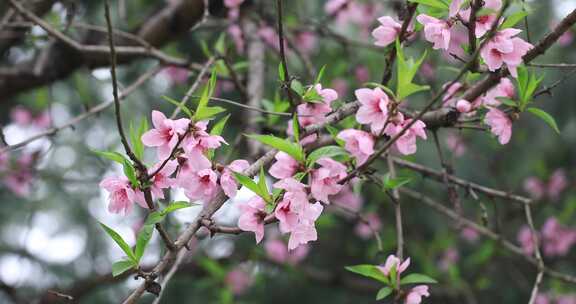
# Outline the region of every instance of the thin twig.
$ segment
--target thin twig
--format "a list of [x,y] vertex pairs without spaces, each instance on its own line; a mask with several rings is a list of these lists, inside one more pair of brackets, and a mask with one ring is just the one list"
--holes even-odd
[[277,21],[279,42],[279,46],[281,62],[283,69],[283,78],[284,76],[283,86],[291,105],[294,107],[296,107],[298,103],[295,99],[292,92],[291,87],[290,89],[291,80],[289,72],[288,67],[285,50],[284,39],[283,20],[283,0],[277,0]]
[[545,268],[545,265],[541,255],[539,238],[534,225],[530,205],[525,204],[524,208],[526,220],[530,229],[534,248],[533,250],[537,263],[537,268],[538,272],[534,283],[530,298],[528,304],[534,304],[536,300],[538,293],[539,287],[542,281]]

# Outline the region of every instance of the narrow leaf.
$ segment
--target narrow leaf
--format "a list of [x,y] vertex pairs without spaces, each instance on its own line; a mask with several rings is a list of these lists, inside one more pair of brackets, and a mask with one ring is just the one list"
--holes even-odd
[[542,110],[537,108],[532,107],[527,109],[527,111],[535,115],[543,120],[555,131],[556,131],[559,135],[560,131],[555,120],[551,115],[546,112]]
[[377,280],[386,284],[390,283],[388,279],[376,266],[372,265],[356,265],[354,266],[348,266],[344,268],[349,271],[357,274]]
[[135,256],[130,247],[118,233],[109,227],[102,223],[100,223],[101,226],[105,231],[116,243],[124,252],[127,256],[130,259],[136,263],[137,260]]
[[194,116],[193,115],[191,111],[187,107],[187,106],[180,102],[167,96],[161,96],[161,98],[171,103],[177,107],[190,118]]
[[284,152],[291,156],[295,159],[300,162],[304,162],[304,152],[301,146],[297,144],[281,138],[270,135],[247,135],[248,138],[254,139],[264,144],[272,147],[276,149]]
[[343,147],[337,146],[332,145],[330,146],[326,146],[315,150],[309,154],[307,158],[307,162],[308,166],[312,166],[317,160],[323,157],[327,157],[332,158],[343,155],[348,155],[347,151],[342,148]]
[[136,265],[133,261],[129,260],[123,260],[113,263],[112,268],[112,273],[113,277],[115,277],[135,267]]
[[401,285],[408,284],[424,283],[433,284],[438,282],[434,279],[426,275],[417,273],[413,273],[408,275],[401,279]]
[[378,292],[376,298],[376,300],[381,300],[387,297],[392,293],[393,289],[389,287],[382,287]]

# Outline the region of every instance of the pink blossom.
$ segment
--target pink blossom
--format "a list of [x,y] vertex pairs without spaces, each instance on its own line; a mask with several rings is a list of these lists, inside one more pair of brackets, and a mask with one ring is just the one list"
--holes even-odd
[[[446,93],[443,97],[444,106],[447,107],[454,107],[455,105],[456,99],[457,101],[456,95],[463,90],[464,86],[459,82],[455,82],[451,86],[450,83],[446,83],[443,85],[443,89],[446,89]],[[448,87],[447,89],[445,88]]]
[[[394,144],[397,149],[401,154],[406,155],[414,154],[417,151],[416,138],[419,137],[423,139],[427,139],[427,136],[425,130],[426,125],[422,121],[418,120],[413,124],[398,138]],[[412,119],[407,119],[403,121],[401,119],[399,124],[392,123],[387,126],[385,133],[390,136],[393,137],[400,133],[403,129],[411,123]]]
[[33,124],[40,128],[46,128],[50,127],[52,120],[49,111],[43,111],[33,119]]
[[152,113],[152,120],[155,128],[146,132],[142,136],[142,142],[147,146],[154,147],[158,147],[158,157],[163,160],[169,157],[172,150],[176,145],[179,139],[179,135],[184,134],[191,120],[183,118],[175,120],[167,119],[165,115],[161,112],[154,110]]
[[289,238],[288,249],[293,250],[300,246],[305,244],[311,241],[317,240],[317,232],[314,223],[318,218],[323,210],[323,206],[318,202],[317,203],[304,205],[305,206],[303,211],[299,218],[299,225],[292,230]]
[[556,302],[558,304],[576,304],[576,295],[572,294],[564,294],[566,295],[561,295],[557,297]]
[[399,278],[401,273],[405,271],[408,267],[410,264],[410,258],[405,259],[407,260],[402,261],[397,257],[394,255],[389,255],[386,260],[384,266],[377,266],[377,267],[385,276],[389,276],[391,273],[391,271],[394,267],[396,270],[397,278]]
[[338,194],[334,195],[329,198],[331,202],[342,207],[352,211],[359,211],[363,204],[362,197],[354,192],[350,183],[347,183]]
[[12,121],[16,124],[20,126],[25,126],[29,125],[32,121],[32,114],[29,110],[22,106],[15,106],[10,112],[10,117]]
[[467,113],[471,111],[472,110],[472,106],[470,102],[464,99],[460,99],[456,104],[456,109],[461,113]]
[[388,16],[384,16],[377,19],[381,25],[372,31],[372,35],[376,40],[375,45],[385,47],[394,42],[398,36],[401,30],[402,26],[399,22],[396,21],[392,18]]
[[[164,199],[164,193],[163,189],[169,188],[175,185],[176,181],[175,179],[170,177],[176,170],[178,166],[177,161],[173,160],[169,160],[166,164],[159,172],[155,174],[151,181],[150,190],[153,200],[160,199]],[[141,190],[137,189],[135,191],[135,200],[137,203],[147,209],[147,205],[145,201],[144,193]],[[154,173],[161,165],[164,162],[162,161],[149,168],[148,173],[150,174]]]
[[[258,31],[258,35],[265,43],[274,48],[279,51],[279,37],[275,30],[271,27],[267,26],[262,26]],[[286,49],[286,44],[285,47]]]
[[339,96],[346,96],[346,94],[348,90],[348,83],[346,79],[342,78],[336,78],[332,80],[331,86],[331,88],[332,86]]
[[316,49],[317,44],[317,40],[316,36],[313,32],[307,31],[303,31],[298,33],[295,37],[295,44],[298,45],[298,49],[306,54],[309,54]]
[[225,283],[230,289],[234,295],[240,295],[245,293],[248,288],[253,284],[253,278],[245,271],[237,267],[231,271],[227,273],[227,274],[224,280]]
[[544,184],[541,180],[536,177],[532,176],[533,177],[529,177],[524,181],[523,186],[524,190],[530,195],[530,197],[536,200],[540,200],[544,195],[546,191],[545,185]]
[[531,230],[528,226],[524,225],[519,231],[517,236],[517,240],[520,244],[525,254],[530,255],[532,255],[534,251],[534,243],[532,234]]
[[362,165],[374,152],[374,139],[371,134],[361,130],[351,129],[347,129],[342,131],[338,134],[337,138],[344,140],[345,144],[345,149],[349,152],[355,157],[357,161],[357,165]]
[[543,226],[542,231],[542,239],[544,254],[548,256],[565,256],[576,242],[576,230],[565,227],[560,224],[557,219],[552,217],[547,220]]
[[185,189],[185,195],[190,199],[194,201],[199,200],[205,203],[209,202],[219,190],[217,182],[218,177],[216,173],[212,170],[210,161],[201,154],[197,152],[190,153],[186,155],[189,157],[180,159],[181,168],[176,178],[176,184]]
[[460,9],[462,2],[462,0],[452,0],[452,1],[449,7],[449,17],[455,17],[458,13]]
[[499,143],[503,145],[509,143],[512,133],[512,122],[510,118],[503,112],[495,108],[490,108],[488,112],[485,117],[484,122],[491,127],[491,132],[498,137]]
[[383,129],[388,117],[388,111],[389,97],[379,88],[372,89],[362,88],[355,91],[356,96],[361,105],[356,114],[356,120],[361,124],[369,124],[373,133],[378,135]]
[[[109,203],[108,208],[109,212],[116,213],[120,213],[127,214],[131,212],[132,206],[135,201],[135,193],[130,184],[127,178],[123,177],[108,177],[103,179],[99,185],[102,188],[109,192]],[[145,206],[142,207],[146,208]]]
[[368,82],[370,79],[370,73],[369,69],[366,66],[360,65],[354,69],[354,75],[357,81],[357,82],[362,83]]
[[305,245],[297,247],[295,250],[289,251],[286,244],[282,240],[278,239],[272,239],[266,241],[264,247],[268,259],[280,264],[289,263],[287,264],[295,265],[302,261],[307,255],[309,250],[309,246]]
[[542,293],[538,293],[538,295],[537,295],[534,303],[537,304],[550,304],[551,302],[551,300],[547,294]]
[[379,216],[375,213],[370,213],[365,215],[366,222],[362,221],[357,224],[354,231],[360,238],[364,239],[368,239],[374,236],[374,233],[378,233],[381,228],[382,224]]
[[436,49],[441,49],[448,50],[449,48],[451,35],[450,28],[451,27],[446,21],[429,16],[425,14],[421,14],[417,16],[417,21],[423,25],[424,25],[424,32],[426,40],[430,42],[434,43],[433,48]]
[[343,187],[339,182],[342,179],[347,176],[346,170],[346,166],[329,158],[324,157],[319,159],[317,162],[321,167],[312,171],[311,176],[311,193],[314,198],[325,203],[329,203],[328,196],[337,194]]
[[495,107],[500,105],[501,101],[497,98],[503,97],[512,99],[515,95],[515,88],[513,84],[510,79],[506,78],[502,78],[499,84],[487,92],[484,97],[480,100],[482,101],[483,105]]
[[498,32],[482,49],[480,53],[487,65],[490,71],[495,71],[503,66],[503,64],[506,64],[512,76],[517,78],[517,66],[522,63],[522,57],[534,46],[515,36],[521,32],[521,30],[510,28]]
[[468,29],[464,26],[460,24],[456,23],[451,26],[450,31],[450,40],[448,48],[443,54],[447,59],[448,61],[453,62],[457,62],[457,59],[450,55],[455,55],[460,58],[465,58],[467,55],[465,51],[462,46],[469,42],[468,35]]
[[264,220],[266,216],[265,207],[265,202],[259,196],[255,196],[246,203],[239,206],[241,213],[238,222],[238,226],[241,230],[246,231],[250,231],[255,233],[256,243],[259,243],[263,239],[264,235]]
[[170,66],[164,69],[163,68],[163,73],[168,76],[168,77],[173,84],[184,84],[187,82],[189,74],[189,70],[184,68],[174,66]]
[[228,8],[236,8],[240,7],[240,5],[245,1],[243,0],[224,0],[224,5]]
[[237,51],[239,55],[244,53],[245,45],[242,30],[239,25],[235,24],[234,24],[230,26],[229,26],[227,31],[230,36],[231,37]]
[[462,229],[460,234],[462,238],[472,243],[477,241],[479,237],[479,235],[478,231],[470,227],[465,227]]
[[424,285],[420,285],[413,287],[406,297],[406,299],[405,303],[408,304],[417,304],[421,303],[422,299],[422,297],[429,297],[429,295],[428,286]]
[[346,5],[347,5],[349,0],[330,0],[325,3],[324,10],[328,15],[332,15],[336,13],[340,10]]
[[240,160],[235,160],[228,165],[222,172],[220,179],[220,184],[224,192],[227,196],[231,198],[236,196],[238,185],[233,175],[233,172],[241,173],[249,167],[248,161],[239,159]]
[[446,143],[447,147],[451,150],[454,156],[459,157],[463,155],[466,151],[466,145],[463,139],[460,135],[453,133],[449,133],[446,137]]
[[279,151],[275,156],[276,162],[270,167],[269,172],[270,175],[278,179],[282,179],[286,178],[291,177],[298,171],[299,165],[297,161],[285,152]]
[[278,220],[280,224],[279,227],[281,232],[284,233],[292,232],[297,228],[309,202],[306,194],[304,191],[304,185],[290,177],[274,184],[275,188],[287,190],[282,199],[278,204],[275,211],[275,216]]
[[556,169],[550,178],[548,184],[547,191],[549,198],[553,201],[557,201],[560,197],[561,193],[568,187],[568,182],[565,171],[562,169]]
[[218,135],[212,135],[207,132],[208,121],[201,121],[194,124],[191,134],[185,138],[182,144],[183,149],[187,154],[195,152],[204,153],[210,149],[215,149],[220,147],[222,143],[226,143],[222,137]]
[[452,247],[450,247],[445,250],[440,261],[438,266],[441,270],[445,271],[449,270],[451,266],[455,265],[458,261],[459,259],[459,255],[458,250]]

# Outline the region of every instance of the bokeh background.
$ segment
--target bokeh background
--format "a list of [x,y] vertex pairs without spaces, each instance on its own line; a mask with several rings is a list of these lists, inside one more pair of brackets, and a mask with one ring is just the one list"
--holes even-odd
[[[101,113],[7,154],[9,164],[0,174],[0,303],[10,303],[17,297],[27,303],[66,303],[65,299],[52,295],[51,290],[73,295],[82,303],[113,303],[121,300],[140,283],[129,276],[110,278],[111,264],[122,257],[122,252],[100,228],[97,221],[108,224],[131,244],[146,212],[140,209],[126,216],[108,213],[105,193],[97,186],[103,176],[121,172],[121,168],[97,156],[92,150],[122,151],[111,107]],[[286,258],[281,238],[271,226],[263,243],[255,246],[253,233],[236,236],[200,234],[191,254],[166,288],[163,303],[373,303],[377,284],[345,271],[347,265],[384,262],[370,230],[351,215],[334,209],[324,213],[318,223],[320,239]],[[555,117],[561,132],[557,134],[535,116],[523,115],[514,124],[512,141],[503,147],[488,133],[475,130],[442,129],[438,132],[444,152],[453,162],[455,175],[487,186],[529,196],[542,189],[545,193],[533,209],[537,229],[554,218],[569,232],[576,234],[576,76],[536,99],[536,104]],[[412,259],[411,271],[424,273],[438,280],[425,303],[526,303],[537,271],[531,264],[470,230],[461,227],[417,201],[402,197],[406,252]],[[288,53],[290,72],[306,85],[314,80],[303,63],[302,56],[317,70],[326,65],[322,84],[339,90],[341,102],[353,100],[353,91],[367,81],[379,82],[384,66],[384,50],[372,46],[371,32],[381,15],[395,15],[398,1],[352,0],[354,4],[334,18],[324,11],[325,1],[287,1],[284,24],[293,43]],[[12,145],[53,126],[57,126],[111,98],[112,86],[108,67],[82,67],[62,79],[15,94],[0,90],[0,122],[6,143]],[[137,125],[155,109],[171,114],[174,106],[160,97],[166,95],[179,100],[196,77],[196,73],[167,66],[122,102],[124,123]],[[459,188],[465,216],[487,226],[519,245],[518,233],[525,224],[523,208],[508,201],[474,196]],[[393,205],[376,186],[362,183],[337,202],[366,216],[380,235],[387,255],[396,249]],[[223,10],[217,2],[213,8],[220,13],[162,46],[164,52],[199,63],[206,61],[203,44],[210,49],[230,25]],[[264,100],[257,106],[274,110],[273,102],[280,93],[277,72],[279,57],[274,45],[275,7],[273,1],[250,1],[248,9],[257,22],[260,37],[270,46],[266,47]],[[77,22],[105,26],[103,4],[98,1],[54,1],[43,18],[59,30],[72,23],[67,33],[80,40],[84,35]],[[574,0],[528,1],[530,35],[534,43],[576,5]],[[8,69],[36,58],[54,41],[39,27],[34,25],[24,39],[1,52],[0,69]],[[139,0],[112,2],[114,26],[130,33],[168,2]],[[227,104],[221,104],[232,114],[223,135],[229,143],[241,143],[233,149],[224,146],[216,157],[251,158],[242,135],[253,112]],[[430,85],[435,92],[455,75],[453,68],[460,63],[439,52],[430,52],[417,80]],[[576,29],[572,29],[536,63],[576,63]],[[402,168],[398,174],[413,179],[407,186],[449,205],[443,184]],[[124,87],[157,65],[154,59],[138,59],[119,67],[119,83]],[[544,256],[547,266],[576,275],[576,250],[570,248],[564,254]],[[252,196],[245,188],[215,216],[218,223],[236,225],[238,205]],[[441,169],[432,140],[419,143],[417,154],[406,159]],[[545,277],[541,291],[553,297],[576,296],[576,287]],[[167,220],[170,234],[176,235],[201,208],[193,207],[173,213]],[[242,79],[247,72],[246,54],[236,51],[232,36],[225,35],[228,55]],[[261,132],[284,132],[285,119],[259,114]],[[162,242],[155,235],[142,264],[153,265],[163,254]],[[544,87],[570,74],[570,69],[530,69],[545,76]],[[216,96],[239,101],[241,96],[229,80],[219,81]],[[407,52],[415,56],[430,46],[420,38],[409,44]],[[419,94],[409,100],[410,107],[423,107],[429,94]],[[10,21],[0,31],[0,43],[10,35]],[[8,12],[8,3],[0,2],[0,16]],[[173,192],[171,200],[185,199],[182,193]],[[385,163],[375,167],[386,171]],[[154,152],[147,151],[149,163]],[[142,302],[152,302],[149,295]]]

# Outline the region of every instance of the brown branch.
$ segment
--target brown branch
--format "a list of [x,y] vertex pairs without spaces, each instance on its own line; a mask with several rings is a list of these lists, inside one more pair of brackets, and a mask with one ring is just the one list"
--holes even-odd
[[291,105],[295,108],[299,103],[294,97],[290,86],[291,82],[286,56],[285,49],[284,41],[283,18],[283,0],[277,0],[277,21],[279,42],[279,46],[281,62],[283,69],[283,78],[284,76],[283,86],[286,94],[289,100]]
[[538,293],[539,287],[542,281],[545,269],[545,265],[541,255],[539,238],[533,222],[530,205],[525,204],[524,207],[525,215],[529,228],[531,232],[534,249],[533,250],[537,263],[537,268],[538,272],[534,283],[530,298],[528,304],[534,304],[536,300]]

